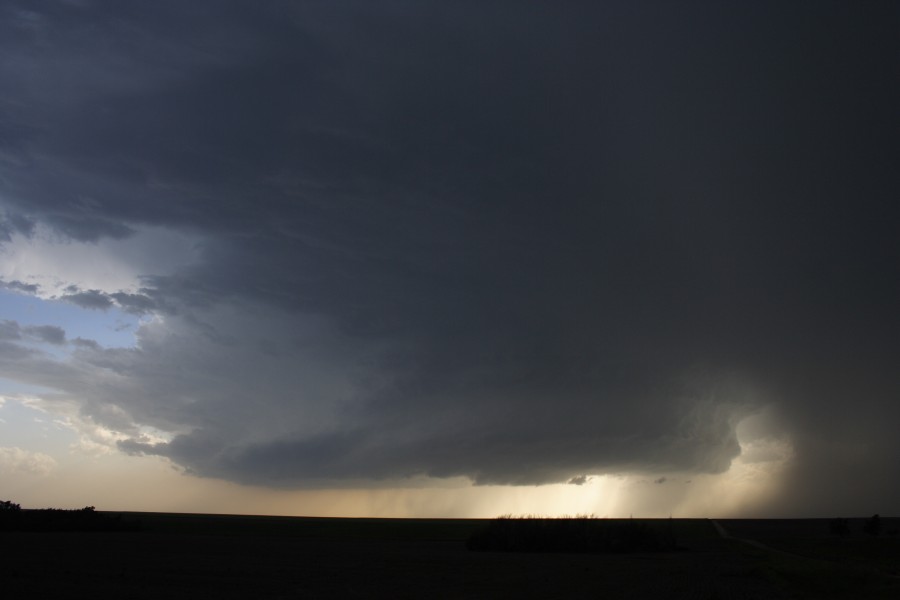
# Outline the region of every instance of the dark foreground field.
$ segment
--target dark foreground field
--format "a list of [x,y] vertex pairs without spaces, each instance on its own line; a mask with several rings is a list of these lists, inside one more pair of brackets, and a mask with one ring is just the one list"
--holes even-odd
[[663,528],[676,537],[678,550],[608,554],[478,552],[466,550],[466,540],[487,522],[475,520],[408,520],[292,518],[125,513],[122,521],[140,521],[139,531],[77,532],[1,532],[0,594],[4,598],[369,598],[668,598],[681,599],[900,598],[900,580],[890,575],[897,570],[900,540],[885,533],[877,538],[856,533],[841,539],[828,534],[828,521],[720,521],[734,538],[760,539],[760,545],[721,537],[711,520],[647,521],[649,527]]

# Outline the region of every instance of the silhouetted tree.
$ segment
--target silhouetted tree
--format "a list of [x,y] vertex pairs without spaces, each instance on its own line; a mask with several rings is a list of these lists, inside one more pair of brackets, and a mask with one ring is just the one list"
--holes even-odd
[[871,517],[872,518],[867,519],[863,527],[863,531],[869,535],[876,536],[880,534],[881,530],[881,524],[880,517],[877,513]]
[[113,515],[97,512],[94,506],[88,506],[78,509],[61,509],[51,508],[22,510],[19,505],[10,501],[0,501],[0,531],[132,531],[140,529],[140,523],[134,519],[123,520],[121,515]]

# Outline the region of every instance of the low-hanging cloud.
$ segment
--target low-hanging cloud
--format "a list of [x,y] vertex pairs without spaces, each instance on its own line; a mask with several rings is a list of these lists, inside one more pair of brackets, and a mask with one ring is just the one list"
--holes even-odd
[[[78,281],[58,298],[86,309],[120,308],[143,318],[134,348],[111,348],[77,337],[67,360],[22,345],[21,332],[1,329],[0,375],[53,388],[87,418],[121,433],[117,446],[126,453],[163,455],[194,474],[276,487],[333,486],[340,482],[462,476],[483,484],[585,483],[585,474],[641,472],[668,484],[667,473],[722,473],[742,453],[737,424],[771,404],[780,410],[772,433],[793,439],[797,486],[788,480],[784,506],[803,506],[839,454],[847,478],[864,461],[870,482],[885,477],[900,458],[900,447],[886,425],[898,417],[896,369],[900,335],[897,226],[897,143],[877,133],[900,99],[890,59],[849,37],[839,44],[812,26],[800,45],[792,28],[747,8],[739,19],[724,9],[691,7],[652,21],[625,4],[562,10],[543,3],[524,3],[513,20],[492,1],[477,7],[436,3],[220,4],[188,12],[181,3],[30,3],[27,23],[13,1],[0,10],[1,76],[16,96],[0,110],[0,173],[7,237],[34,235],[36,222],[75,244],[116,242],[118,251],[165,256],[166,270],[136,260],[131,289],[95,289]],[[854,22],[856,32],[895,48],[896,40],[876,14],[848,16],[829,4],[814,14],[820,25]],[[813,76],[809,57],[820,51],[837,59],[825,85]],[[198,242],[182,246],[136,233],[150,228]],[[900,499],[900,487],[871,483],[867,493]],[[37,293],[18,279],[3,285],[12,292]],[[881,91],[863,95],[860,77]],[[65,340],[47,329],[43,341]]]

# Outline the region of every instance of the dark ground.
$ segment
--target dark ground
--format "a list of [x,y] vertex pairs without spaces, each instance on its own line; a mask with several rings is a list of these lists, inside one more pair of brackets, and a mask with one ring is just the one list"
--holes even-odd
[[[682,550],[676,552],[632,554],[528,554],[467,551],[464,540],[485,522],[474,520],[321,519],[153,514],[123,514],[142,523],[140,532],[0,532],[4,560],[0,566],[0,595],[4,598],[343,598],[614,598],[738,599],[817,598],[900,598],[900,579],[891,578],[879,563],[874,566],[861,561],[808,558],[753,547],[735,540],[722,539],[707,520],[654,521],[654,526],[672,526]],[[806,550],[810,536],[828,540],[827,521],[820,522],[825,534],[812,522],[802,522],[801,533],[766,522],[720,521],[736,538],[757,535],[769,541],[799,539]],[[884,555],[898,556],[897,538],[883,537]],[[854,549],[874,540],[861,538],[837,540]]]

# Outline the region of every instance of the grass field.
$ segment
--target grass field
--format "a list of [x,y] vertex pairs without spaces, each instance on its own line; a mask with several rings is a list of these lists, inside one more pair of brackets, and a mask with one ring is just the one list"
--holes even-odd
[[864,532],[864,519],[850,519],[847,535],[838,537],[830,529],[830,519],[801,519],[761,520],[723,520],[719,522],[735,537],[754,539],[773,548],[808,557],[817,558],[848,565],[873,567],[894,575],[900,575],[900,536],[896,533],[900,525],[900,519],[882,519],[882,533],[874,537]]
[[[837,536],[830,530],[830,519],[719,520],[733,537],[753,540],[772,551],[756,551],[760,564],[766,567],[776,580],[780,581],[800,598],[900,598],[900,537],[893,533],[900,524],[900,519],[882,519],[883,533],[877,536],[868,535],[863,530],[866,519],[849,519],[849,531],[847,536]],[[755,552],[744,545],[744,552]]]
[[[122,519],[140,521],[140,531],[98,532],[1,532],[5,558],[0,565],[0,586],[4,598],[64,597],[69,598],[369,598],[671,598],[675,599],[900,598],[900,580],[889,577],[879,566],[853,560],[839,563],[821,558],[806,558],[763,549],[732,539],[722,539],[709,520],[634,520],[652,527],[670,527],[678,541],[679,550],[628,554],[474,552],[466,550],[466,539],[487,525],[487,521],[439,519],[337,519],[122,513]],[[800,534],[761,521],[755,532],[751,522],[722,522],[736,538],[756,535],[769,541],[806,543]]]

